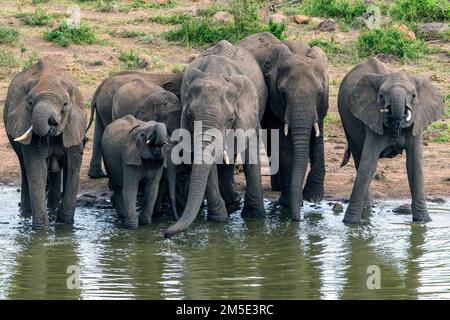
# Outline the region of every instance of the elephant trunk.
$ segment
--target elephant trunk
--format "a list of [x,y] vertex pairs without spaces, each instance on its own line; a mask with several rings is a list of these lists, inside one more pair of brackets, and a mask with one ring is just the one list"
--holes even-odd
[[36,104],[32,112],[31,121],[34,133],[39,136],[55,135],[57,132],[57,128],[61,121],[61,116],[56,109],[52,103],[47,101],[41,101]]
[[166,126],[165,125],[164,123],[157,123],[155,127],[155,139],[154,144],[158,146],[162,145],[166,143],[168,139]]
[[404,120],[405,116],[406,100],[406,93],[404,89],[400,88],[394,88],[392,93],[392,97],[390,102],[391,106],[392,119],[394,123],[393,122],[394,126],[395,129],[399,129],[402,127]]
[[289,127],[291,134],[291,138],[293,157],[289,194],[290,192],[290,197],[291,219],[298,221],[300,218],[300,210],[302,199],[302,189],[309,157],[311,133],[314,126],[317,132],[316,124],[317,120],[317,115],[315,110],[307,110],[296,108],[292,108],[290,114],[290,120]]

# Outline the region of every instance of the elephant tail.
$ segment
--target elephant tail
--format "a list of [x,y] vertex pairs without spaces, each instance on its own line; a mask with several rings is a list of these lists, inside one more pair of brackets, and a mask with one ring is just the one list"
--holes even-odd
[[89,120],[88,125],[85,131],[85,141],[87,141],[86,135],[87,133],[90,129],[92,125],[94,118],[95,111],[96,107],[96,99],[100,86],[95,92],[92,98],[91,103],[90,117]]
[[348,162],[351,156],[351,152],[349,146],[347,146],[346,150],[343,157],[340,167],[341,167],[345,166]]

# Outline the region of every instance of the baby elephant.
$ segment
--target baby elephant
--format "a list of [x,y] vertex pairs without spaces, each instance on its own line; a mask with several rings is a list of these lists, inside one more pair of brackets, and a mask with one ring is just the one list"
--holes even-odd
[[348,142],[348,147],[342,165],[347,163],[351,154],[354,158],[357,174],[350,200],[344,219],[345,223],[356,223],[360,222],[363,207],[371,207],[370,182],[375,174],[378,158],[390,158],[400,154],[406,149],[406,164],[410,190],[412,197],[412,207],[413,221],[424,222],[431,220],[428,214],[423,186],[422,153],[422,132],[429,124],[439,119],[443,113],[444,102],[443,97],[436,88],[427,79],[411,76],[407,76],[396,72],[374,57],[356,66],[348,73],[341,84],[338,99],[338,108]]
[[[163,170],[163,161],[168,138],[166,127],[163,123],[153,121],[145,122],[139,120],[129,115],[115,121],[106,127],[102,140],[102,148],[104,155],[105,166],[109,177],[109,185],[113,193],[111,200],[120,217],[125,219],[126,228],[136,228],[139,224],[143,225],[151,223],[155,203],[158,193],[159,185]],[[142,213],[138,216],[136,212],[136,198],[140,185],[143,189],[144,204]]]

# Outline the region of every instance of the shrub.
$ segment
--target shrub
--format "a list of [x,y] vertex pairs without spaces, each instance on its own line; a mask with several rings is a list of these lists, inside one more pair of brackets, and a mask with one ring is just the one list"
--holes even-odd
[[309,43],[310,46],[317,46],[321,48],[324,51],[328,58],[329,58],[336,54],[340,52],[340,47],[334,40],[330,41],[325,39],[319,38],[318,38],[311,40]]
[[200,46],[207,44],[214,43],[224,39],[234,43],[242,39],[251,34],[264,31],[270,32],[281,39],[285,39],[286,24],[277,24],[273,22],[266,24],[261,22],[257,13],[258,8],[253,0],[245,0],[241,2],[234,0],[230,12],[234,18],[234,23],[230,22],[214,22],[210,16],[203,16],[199,18],[190,19],[182,23],[178,28],[164,33],[163,36],[170,41],[178,41],[189,44],[190,43]]
[[54,42],[59,45],[67,47],[71,44],[92,44],[98,42],[98,40],[92,30],[88,25],[81,23],[78,28],[72,27],[74,28],[69,27],[65,21],[58,27],[50,31],[44,31],[43,35],[45,40]]
[[11,51],[3,50],[5,49],[0,48],[0,67],[3,68],[12,68],[18,65],[18,61],[15,54]]
[[29,68],[35,63],[36,63],[39,57],[36,51],[33,51],[29,57],[22,63],[22,70],[28,69]]
[[46,11],[42,8],[40,7],[36,9],[34,13],[18,13],[16,14],[16,18],[21,21],[24,25],[33,26],[44,26],[49,24],[55,20],[60,19],[65,16],[63,14],[57,13],[46,13]]
[[428,49],[423,41],[419,40],[410,40],[406,38],[402,32],[392,27],[386,27],[388,28],[365,31],[359,35],[357,42],[357,49],[360,57],[370,57],[381,53],[394,55],[404,60],[414,60],[423,57],[428,51]]
[[11,27],[1,27],[0,25],[0,44],[13,43],[17,42],[20,36],[20,35],[19,31],[15,28]]
[[421,21],[425,22],[442,21],[450,21],[450,3],[446,0],[396,0],[392,6],[390,13],[393,19],[406,22],[412,22]]
[[108,13],[112,11],[114,6],[113,2],[109,0],[100,0],[97,5],[100,12],[106,12]]
[[179,13],[171,15],[167,16],[164,16],[160,15],[152,17],[149,17],[149,21],[158,23],[163,24],[180,24],[192,19],[192,16],[185,13]]
[[142,57],[141,59],[140,53],[134,50],[131,49],[127,51],[122,51],[119,56],[119,60],[125,63],[127,69],[137,69],[141,63],[142,61]]
[[350,21],[354,18],[361,15],[366,11],[367,7],[363,0],[305,0],[301,5],[304,12],[308,15],[312,16],[316,16],[338,18],[343,18],[348,21]]
[[432,134],[431,142],[443,143],[450,142],[450,123],[445,121],[439,121],[432,123],[428,129],[426,130]]

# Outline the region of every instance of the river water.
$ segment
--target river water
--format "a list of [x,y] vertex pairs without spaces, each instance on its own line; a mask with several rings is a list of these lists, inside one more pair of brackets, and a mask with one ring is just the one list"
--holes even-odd
[[156,218],[153,225],[130,231],[123,228],[112,209],[101,210],[77,208],[75,226],[51,225],[49,233],[32,231],[30,222],[18,216],[19,192],[12,188],[0,188],[0,298],[5,299],[184,299],[417,299],[450,298],[450,207],[446,205],[428,204],[433,221],[425,225],[411,223],[411,216],[392,213],[391,209],[400,203],[392,201],[381,202],[360,226],[348,227],[341,222],[344,215],[332,213],[330,205],[324,202],[319,208],[306,205],[301,222],[290,221],[288,213],[271,203],[267,202],[268,216],[266,220],[243,220],[238,213],[233,214],[229,222],[224,224],[206,222],[204,214],[183,234],[169,240],[162,238],[163,230],[172,223],[169,217]]

